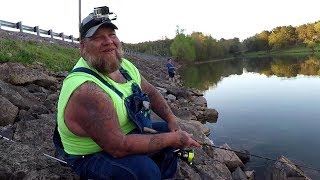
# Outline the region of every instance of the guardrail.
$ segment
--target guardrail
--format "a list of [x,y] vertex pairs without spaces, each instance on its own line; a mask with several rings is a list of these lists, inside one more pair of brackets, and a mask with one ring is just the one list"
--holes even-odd
[[[29,32],[33,32],[37,34],[37,36],[40,36],[42,34],[51,36],[51,40],[52,39],[55,37],[62,38],[60,39],[64,41],[67,39],[71,40],[74,44],[75,43],[79,42],[79,38],[74,38],[73,35],[68,36],[63,33],[58,33],[54,32],[51,30],[44,30],[39,28],[39,26],[32,27],[24,25],[23,25],[21,21],[16,23],[8,22],[9,21],[0,20],[0,29],[2,29],[2,27],[6,27],[15,29],[19,29],[20,32],[24,33]],[[169,57],[166,57],[154,55],[149,54],[141,53],[124,48],[123,49],[124,54],[132,56],[139,58],[153,60],[164,60],[168,58]]]
[[19,29],[21,33],[22,32],[26,31],[29,32],[33,32],[37,33],[37,37],[38,36],[42,35],[40,34],[47,35],[51,36],[52,40],[55,37],[62,38],[60,39],[64,41],[67,39],[71,40],[71,42],[79,41],[79,38],[74,38],[73,35],[64,35],[64,33],[63,32],[59,33],[53,32],[52,29],[48,30],[44,30],[39,28],[39,26],[30,27],[30,26],[23,25],[21,21],[20,21],[16,23],[8,22],[9,21],[0,20],[0,29],[2,29],[2,26],[15,29]]

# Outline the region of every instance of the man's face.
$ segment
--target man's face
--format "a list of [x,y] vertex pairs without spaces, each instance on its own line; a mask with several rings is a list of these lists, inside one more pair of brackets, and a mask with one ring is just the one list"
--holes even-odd
[[96,69],[100,72],[104,74],[109,74],[119,69],[121,61],[122,56],[122,52],[121,45],[120,41],[116,35],[115,31],[111,28],[107,27],[100,27],[94,34],[91,38],[85,38],[81,43],[81,54],[83,58],[87,61],[89,65]]

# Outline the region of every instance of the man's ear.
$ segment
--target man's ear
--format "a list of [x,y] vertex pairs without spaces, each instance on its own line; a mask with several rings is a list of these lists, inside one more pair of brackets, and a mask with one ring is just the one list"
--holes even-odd
[[84,47],[84,43],[82,39],[80,42],[80,49],[83,49]]

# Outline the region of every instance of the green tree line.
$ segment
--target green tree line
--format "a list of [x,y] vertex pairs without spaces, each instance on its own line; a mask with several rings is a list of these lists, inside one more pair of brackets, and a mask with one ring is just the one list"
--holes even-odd
[[225,61],[218,61],[214,63],[207,63],[199,64],[191,66],[185,66],[182,70],[178,71],[182,74],[181,78],[186,86],[195,88],[204,91],[208,90],[210,87],[215,86],[225,77],[232,75],[239,75],[243,74],[244,69],[248,72],[263,74],[267,76],[274,76],[287,78],[291,78],[296,77],[299,75],[317,76],[320,75],[320,59],[314,56],[302,58],[290,57],[276,58],[268,57],[249,59],[236,59]]
[[183,29],[181,29],[177,26],[175,38],[171,40],[167,38],[163,40],[144,42],[136,44],[124,44],[124,47],[138,52],[164,56],[171,56],[178,60],[182,60],[188,62],[202,61],[233,56],[236,56],[244,52],[251,52],[277,50],[295,46],[304,46],[310,48],[311,52],[315,52],[315,47],[320,41],[320,21],[316,21],[318,22],[305,24],[296,27],[290,26],[292,25],[275,27],[270,31],[265,30],[240,42],[239,38],[227,39],[223,39],[218,40],[209,35],[204,34],[201,32],[194,32],[189,35],[185,34]]
[[257,51],[264,51],[274,49],[278,49],[299,45],[303,45],[309,47],[314,53],[316,44],[320,42],[320,20],[319,22],[304,24],[296,27],[290,26],[280,26],[275,28],[270,31],[264,31],[246,39],[243,42],[245,49],[250,52]]
[[176,35],[174,39],[169,39],[167,38],[163,40],[151,41],[134,44],[127,43],[123,43],[123,47],[137,52],[150,54],[164,56],[172,57],[178,60],[182,60],[187,62],[202,61],[206,61],[211,59],[220,58],[231,56],[241,51],[242,45],[238,38],[230,39],[228,40],[223,38],[219,40],[214,39],[211,35],[206,35],[200,32],[194,32],[189,35],[185,34],[183,29],[180,29],[177,25]]

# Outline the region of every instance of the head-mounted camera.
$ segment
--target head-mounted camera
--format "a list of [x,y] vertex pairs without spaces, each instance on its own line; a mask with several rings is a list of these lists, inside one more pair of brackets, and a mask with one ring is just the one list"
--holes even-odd
[[81,39],[88,37],[91,37],[96,31],[99,27],[103,25],[112,27],[114,29],[119,29],[110,21],[112,20],[116,20],[117,17],[115,13],[110,12],[108,7],[107,6],[104,6],[100,7],[95,7],[93,13],[91,13],[85,18],[83,20],[80,27],[80,31]]
[[[98,7],[94,8],[94,10],[93,14],[94,18],[98,20],[98,19],[105,20],[116,20],[117,16],[113,13],[109,11],[109,7],[105,6],[101,6],[103,7]],[[110,15],[114,15],[114,17],[110,19],[109,16]]]

